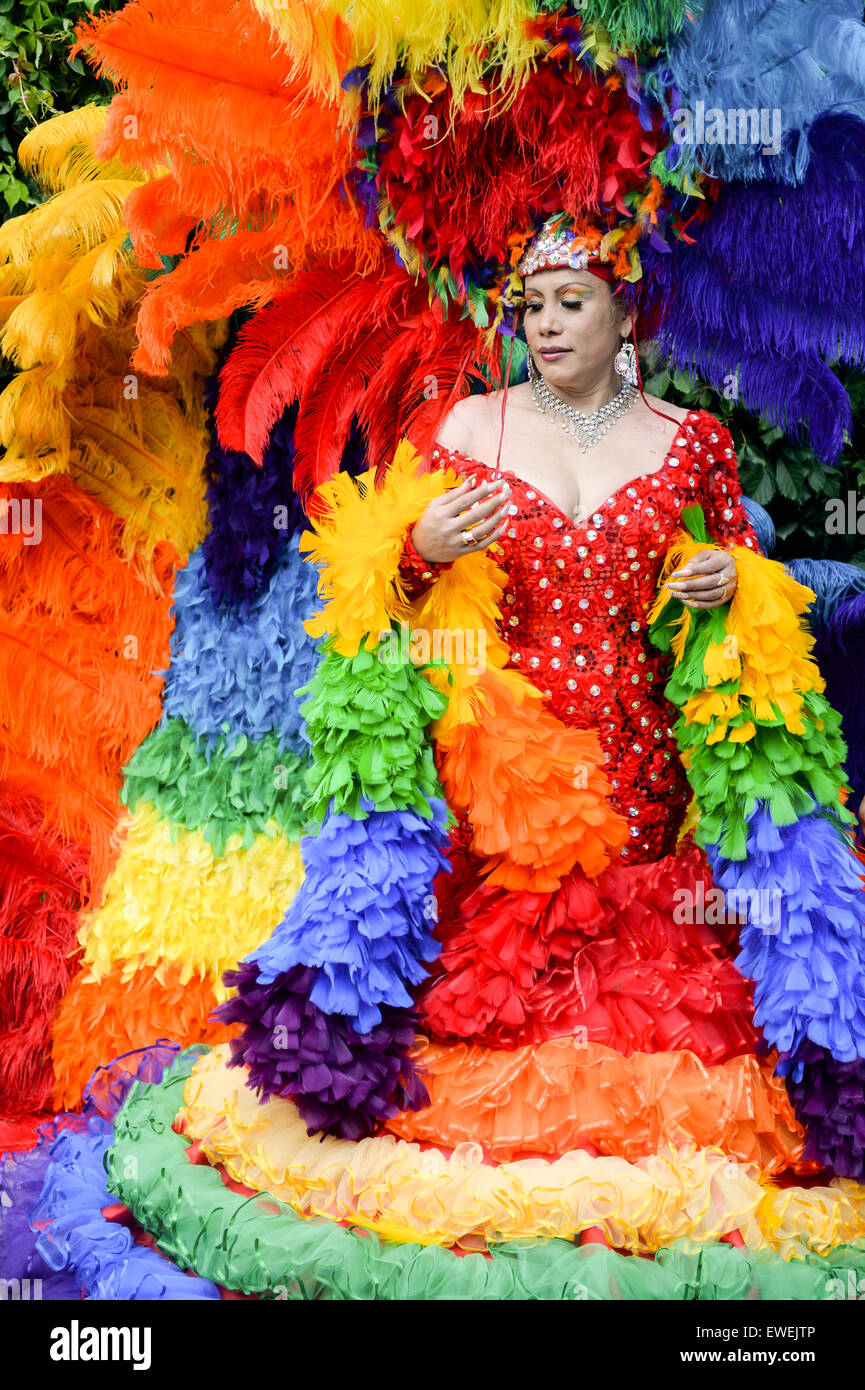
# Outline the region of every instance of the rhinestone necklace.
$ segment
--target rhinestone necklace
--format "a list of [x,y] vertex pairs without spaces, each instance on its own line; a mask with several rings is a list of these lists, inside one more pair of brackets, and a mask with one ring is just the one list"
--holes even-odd
[[562,428],[578,440],[580,449],[584,452],[598,441],[630,408],[636,396],[635,388],[625,380],[617,395],[599,409],[589,415],[566,402],[551,390],[542,375],[538,374],[534,378],[532,386],[536,407],[540,413],[559,418]]

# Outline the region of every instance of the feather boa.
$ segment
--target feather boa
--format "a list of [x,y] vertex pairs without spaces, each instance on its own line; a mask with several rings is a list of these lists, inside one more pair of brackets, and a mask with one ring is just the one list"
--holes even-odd
[[[735,546],[739,585],[729,608],[692,615],[662,591],[652,613],[652,640],[673,654],[675,665],[665,693],[683,712],[675,728],[702,815],[698,831],[730,908],[747,913],[737,966],[754,981],[755,1015],[768,1044],[780,1052],[779,1073],[790,1076],[797,1117],[811,1127],[811,1153],[830,1154],[837,1173],[861,1179],[865,1171],[865,1146],[838,1095],[826,1099],[834,1080],[848,1093],[857,1084],[860,1107],[865,1038],[865,913],[860,866],[843,831],[852,818],[842,805],[844,746],[839,734],[840,718],[821,693],[825,685],[811,656],[814,641],[799,619],[814,596],[773,562]],[[701,515],[693,519],[695,540],[681,536],[668,554],[663,575],[707,542]],[[801,1084],[816,1064],[822,1100],[815,1101]]]
[[[321,515],[300,546],[320,568],[319,593],[325,605],[305,626],[322,644],[322,658],[303,710],[313,754],[309,808],[321,829],[303,842],[304,886],[271,941],[256,949],[228,979],[238,991],[220,1010],[221,1019],[245,1026],[232,1048],[233,1063],[249,1067],[251,1084],[266,1094],[293,1094],[308,1125],[357,1137],[406,1106],[424,1103],[425,1094],[402,1042],[412,1040],[411,987],[420,984],[439,949],[426,920],[437,873],[450,867],[443,855],[447,825],[442,787],[453,807],[467,812],[473,826],[472,846],[492,884],[552,891],[575,868],[598,875],[625,841],[626,823],[608,804],[598,735],[567,728],[542,708],[540,694],[522,674],[505,669],[507,648],[496,628],[504,575],[488,554],[462,557],[413,604],[398,580],[404,533],[433,499],[458,480],[448,469],[425,474],[416,451],[404,441],[378,489],[373,470],[355,480],[341,474],[320,488]],[[410,648],[422,635],[482,632],[488,661],[472,666],[464,644],[450,642],[446,656],[421,657]],[[406,641],[392,650],[397,627]],[[278,1047],[271,1032],[283,1028]]]

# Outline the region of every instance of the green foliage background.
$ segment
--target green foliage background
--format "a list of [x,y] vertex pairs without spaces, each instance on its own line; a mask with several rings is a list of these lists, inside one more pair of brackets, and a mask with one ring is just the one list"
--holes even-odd
[[71,60],[66,56],[75,38],[75,24],[92,12],[120,9],[126,0],[4,0],[0,0],[0,60],[3,70],[3,87],[0,99],[3,126],[0,136],[0,194],[3,200],[3,215],[20,214],[42,199],[36,187],[18,165],[16,155],[19,142],[36,125],[56,114],[78,108],[94,98],[106,103],[114,92],[111,85],[96,78],[80,55]]
[[[782,432],[684,374],[647,368],[646,389],[688,408],[708,408],[730,428],[736,445],[744,491],[770,511],[778,532],[777,558],[785,559],[797,556],[830,557],[865,566],[865,535],[829,536],[825,528],[827,498],[846,497],[850,490],[865,499],[865,377],[849,369],[838,372],[852,400],[856,423],[853,438],[837,468],[827,469],[805,448],[786,439]],[[2,129],[0,136],[0,208],[5,216],[21,214],[42,199],[37,188],[17,164],[16,153],[21,140],[36,124],[94,99],[107,103],[114,88],[94,76],[81,57],[67,59],[77,22],[91,12],[120,9],[126,0],[0,0],[0,60],[3,66]],[[0,387],[8,376],[0,367]]]

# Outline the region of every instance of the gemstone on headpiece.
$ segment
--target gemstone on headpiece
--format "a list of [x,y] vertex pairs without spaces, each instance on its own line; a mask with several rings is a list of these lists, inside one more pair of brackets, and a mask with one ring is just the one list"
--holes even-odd
[[517,266],[518,273],[524,277],[541,268],[568,267],[574,269],[586,269],[590,258],[584,239],[567,226],[554,231],[552,227],[559,219],[548,219],[528,245]]

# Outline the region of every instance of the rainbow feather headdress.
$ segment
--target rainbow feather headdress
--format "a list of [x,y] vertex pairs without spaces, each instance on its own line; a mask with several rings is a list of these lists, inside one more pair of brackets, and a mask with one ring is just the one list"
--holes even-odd
[[135,302],[135,372],[166,375],[179,333],[239,310],[248,318],[223,372],[216,414],[220,446],[261,461],[277,422],[294,406],[295,491],[305,501],[362,446],[365,464],[381,472],[406,434],[424,455],[451,403],[472,386],[499,385],[514,319],[513,276],[528,239],[559,210],[611,267],[666,359],[723,391],[734,378],[739,400],[834,463],[851,426],[850,403],[832,367],[865,362],[865,318],[850,313],[865,275],[865,35],[857,0],[566,0],[477,0],[351,0],[189,0],[181,17],[171,0],[134,1],[80,24],[77,46],[118,88],[94,152],[135,179],[123,208],[135,260],[150,273]]

